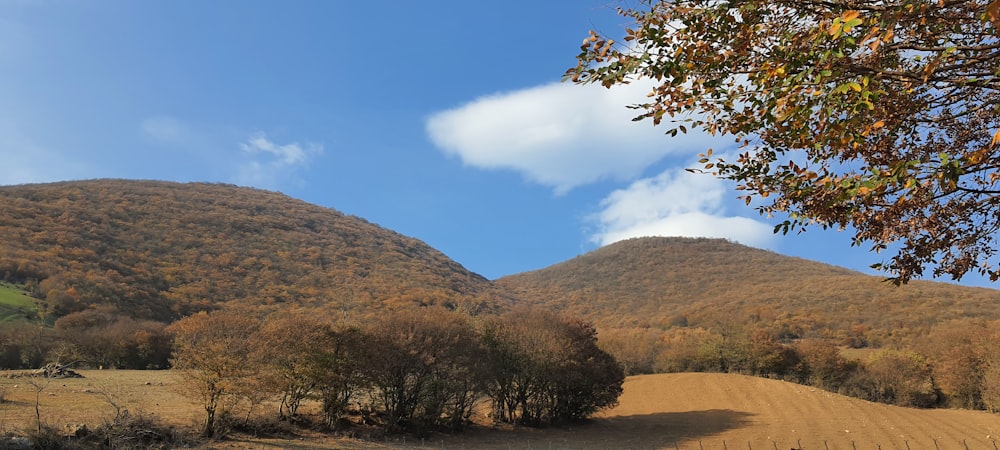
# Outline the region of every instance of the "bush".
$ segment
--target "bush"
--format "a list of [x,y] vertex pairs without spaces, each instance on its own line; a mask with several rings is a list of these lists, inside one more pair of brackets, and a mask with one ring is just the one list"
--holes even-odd
[[931,407],[937,405],[940,398],[938,389],[934,382],[931,367],[925,357],[912,351],[883,350],[872,355],[866,366],[872,385],[875,401],[903,406],[922,407]]

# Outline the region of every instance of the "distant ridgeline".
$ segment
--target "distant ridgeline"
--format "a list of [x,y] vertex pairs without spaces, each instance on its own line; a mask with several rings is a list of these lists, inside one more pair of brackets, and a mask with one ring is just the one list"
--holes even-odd
[[866,340],[855,347],[902,341],[926,333],[933,325],[955,320],[1000,320],[1000,290],[968,287],[918,280],[897,288],[877,277],[837,267],[740,245],[721,239],[693,238],[637,238],[616,243],[547,268],[501,278],[495,282],[526,303],[542,305],[592,321],[608,335],[611,329],[663,330],[699,327],[718,329],[763,328],[784,339],[815,337],[835,338],[845,343],[853,339]]
[[424,243],[354,217],[268,191],[217,184],[113,180],[96,180],[0,187],[0,280],[21,284],[38,300],[38,313],[44,317],[60,317],[102,305],[136,319],[172,321],[196,311],[236,304],[264,308],[286,307],[319,309],[338,314],[371,312],[414,305],[439,305],[472,311],[493,310],[506,301],[487,279],[471,272]]

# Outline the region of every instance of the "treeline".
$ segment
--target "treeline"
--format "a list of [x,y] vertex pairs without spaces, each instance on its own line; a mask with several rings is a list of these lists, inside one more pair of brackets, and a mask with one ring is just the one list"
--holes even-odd
[[66,315],[55,322],[53,327],[40,323],[8,323],[0,327],[0,369],[34,369],[53,361],[73,363],[75,367],[86,368],[143,369],[164,369],[168,367],[172,349],[171,337],[166,330],[167,324],[150,320],[138,320],[122,314],[111,306],[103,305]]
[[537,426],[578,420],[616,404],[625,375],[615,360],[597,347],[596,330],[587,323],[564,319],[552,313],[536,310],[520,310],[500,316],[474,317],[437,308],[404,309],[363,324],[335,323],[312,316],[288,315],[260,319],[248,313],[222,311],[192,315],[166,328],[174,340],[173,367],[183,375],[189,394],[204,405],[203,435],[210,436],[221,434],[230,426],[249,422],[256,409],[270,408],[269,416],[287,420],[301,417],[303,402],[313,402],[321,423],[332,430],[350,423],[362,423],[393,431],[425,432],[433,430],[459,430],[467,426],[483,400],[489,403],[492,421]]
[[773,378],[809,385],[845,395],[894,405],[917,407],[951,407],[1000,411],[1000,348],[994,344],[1000,339],[1000,321],[955,320],[939,324],[907,348],[868,349],[867,357],[845,358],[844,346],[832,339],[792,339],[770,328],[731,326],[714,329],[678,327],[663,332],[647,329],[602,330],[601,346],[620,361],[628,374],[675,372],[712,372],[735,373]]

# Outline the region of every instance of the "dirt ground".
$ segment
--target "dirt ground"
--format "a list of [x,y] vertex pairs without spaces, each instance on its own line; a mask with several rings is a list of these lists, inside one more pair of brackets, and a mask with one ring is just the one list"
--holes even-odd
[[[543,429],[499,429],[483,425],[457,435],[433,435],[422,439],[410,436],[389,436],[366,441],[305,433],[295,439],[266,439],[243,437],[205,444],[202,448],[231,449],[418,448],[479,449],[672,449],[695,450],[788,450],[794,448],[825,450],[908,450],[995,450],[1000,433],[1000,415],[964,410],[922,410],[894,407],[858,400],[791,383],[737,375],[684,373],[629,377],[618,407],[604,412],[587,423],[571,427]],[[195,427],[201,416],[198,407],[183,396],[174,373],[150,371],[81,371],[86,378],[48,381],[0,378],[0,389],[7,401],[0,405],[0,432],[16,432],[35,425],[35,395],[39,400],[39,416],[49,425],[84,423],[94,427],[114,415],[113,403],[126,406],[133,413],[153,414],[161,420],[179,427]]]

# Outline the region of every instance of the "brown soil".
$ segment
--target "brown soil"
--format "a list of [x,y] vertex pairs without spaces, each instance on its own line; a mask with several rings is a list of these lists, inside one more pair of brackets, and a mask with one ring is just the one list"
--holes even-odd
[[[226,449],[249,448],[317,449],[322,448],[389,448],[598,449],[787,450],[794,448],[814,450],[892,449],[965,450],[993,450],[1000,434],[1000,415],[966,410],[923,410],[894,407],[850,398],[791,383],[738,375],[685,373],[629,377],[618,407],[604,412],[584,425],[540,430],[479,427],[455,436],[435,435],[425,438],[394,436],[368,441],[332,438],[308,432],[296,439],[258,439],[242,438],[207,444],[204,448]],[[175,375],[169,372],[141,371],[80,371],[86,378],[49,381],[40,394],[40,412],[44,422],[57,426],[67,423],[98,425],[115,411],[101,392],[109,392],[134,411],[153,413],[164,422],[183,427],[194,427],[201,416],[196,405],[186,400],[180,393]],[[0,405],[0,424],[4,431],[18,431],[34,425],[35,388],[26,379],[0,379],[0,389],[6,389],[6,402]]]

